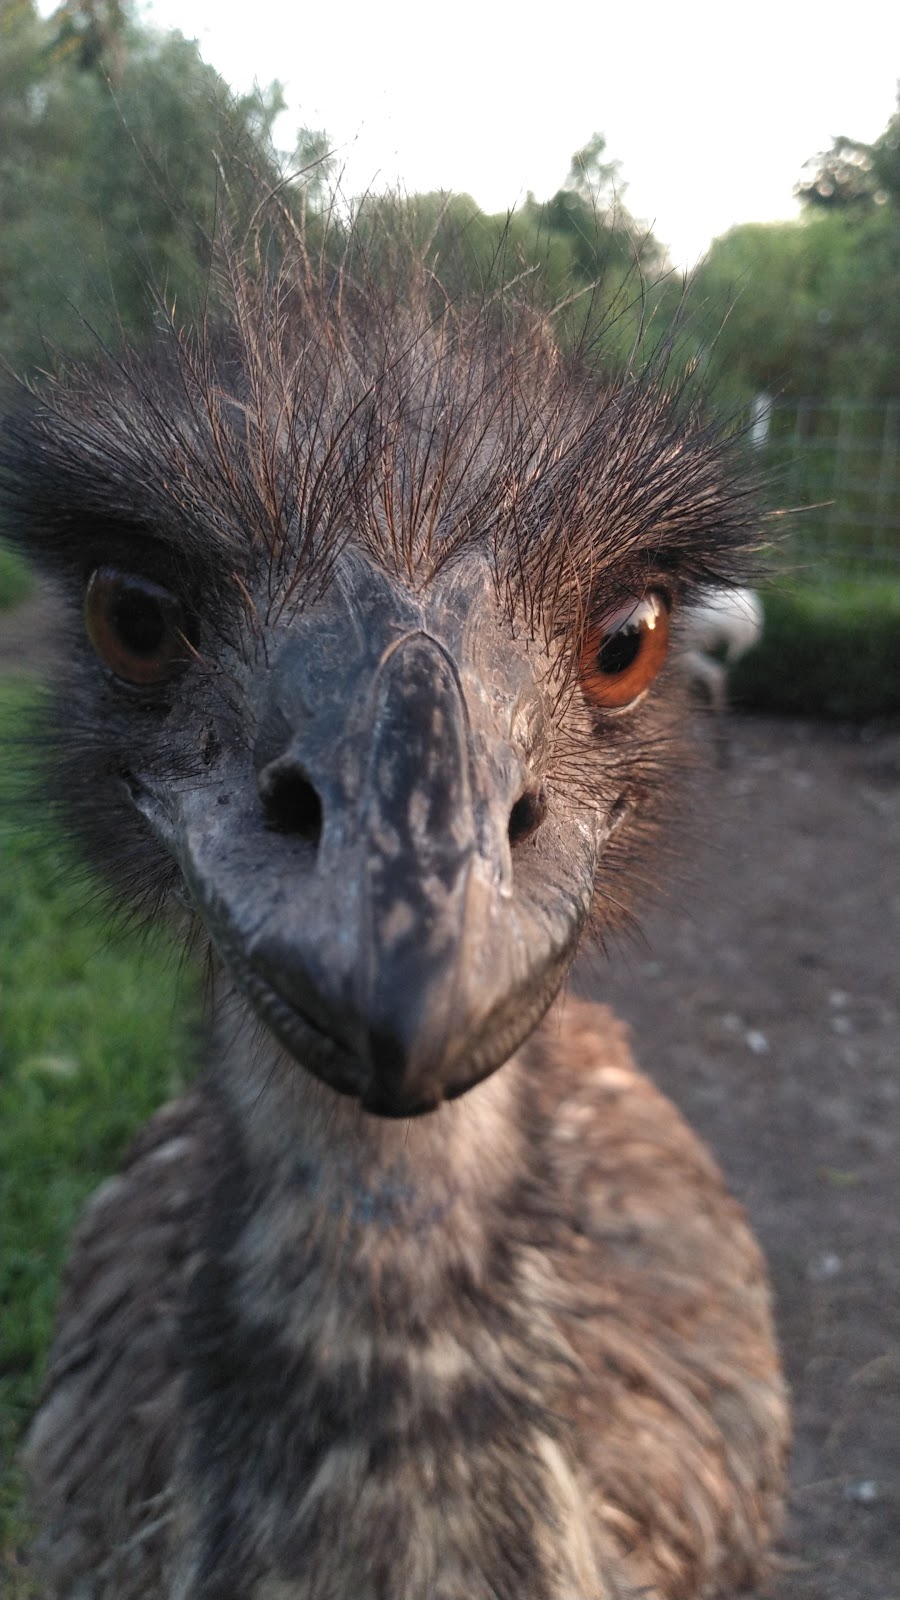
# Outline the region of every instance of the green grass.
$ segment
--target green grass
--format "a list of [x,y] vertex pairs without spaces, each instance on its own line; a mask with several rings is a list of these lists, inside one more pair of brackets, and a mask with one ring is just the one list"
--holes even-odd
[[10,609],[24,601],[32,591],[34,581],[30,570],[18,555],[7,547],[0,545],[0,611]]
[[162,939],[140,941],[111,936],[83,880],[74,888],[72,863],[59,840],[37,836],[10,798],[19,759],[2,742],[28,722],[35,693],[0,679],[0,1555],[0,1595],[18,1600],[33,1592],[16,1559],[26,1537],[15,1452],[34,1403],[51,1330],[59,1275],[71,1230],[86,1196],[118,1163],[134,1131],[156,1106],[179,1088],[199,1016],[193,975],[179,977],[178,960]]

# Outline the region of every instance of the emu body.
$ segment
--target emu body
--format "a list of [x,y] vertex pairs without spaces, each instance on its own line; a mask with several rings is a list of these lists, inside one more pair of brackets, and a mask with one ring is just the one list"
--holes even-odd
[[727,686],[728,670],[760,642],[764,626],[764,615],[759,596],[750,588],[736,588],[732,590],[713,590],[706,594],[701,602],[690,608],[683,631],[682,669],[689,681],[704,692],[712,709],[721,715],[726,711],[728,700]]
[[[622,1027],[603,1008],[574,1003],[549,1017],[517,1058],[463,1100],[411,1125],[374,1121],[350,1101],[328,1100],[240,1030],[216,1065],[217,1079],[157,1116],[123,1174],[97,1195],[78,1235],[45,1404],[33,1431],[29,1455],[48,1504],[49,1593],[113,1596],[303,1596],[450,1600],[736,1594],[757,1576],[780,1483],[785,1406],[769,1331],[766,1274],[738,1207],[727,1197],[713,1163],[671,1107],[633,1068]],[[270,1075],[259,1113],[248,1118],[248,1056]]]
[[271,284],[232,268],[232,323],[213,337],[164,337],[159,354],[51,383],[6,431],[3,487],[21,542],[52,569],[85,621],[50,723],[51,787],[69,824],[126,899],[156,914],[166,905],[209,936],[217,1000],[212,1058],[196,1089],[150,1122],[122,1173],[92,1201],[75,1242],[42,1406],[29,1442],[49,1600],[601,1600],[732,1597],[764,1571],[788,1428],[763,1266],[744,1220],[704,1149],[632,1063],[622,1028],[603,1008],[554,1001],[580,939],[626,918],[665,825],[682,736],[683,687],[666,661],[667,633],[704,584],[738,570],[752,512],[718,438],[650,376],[604,388],[527,307],[433,308],[427,274],[400,299],[353,280],[352,251],[336,288],[297,259]]

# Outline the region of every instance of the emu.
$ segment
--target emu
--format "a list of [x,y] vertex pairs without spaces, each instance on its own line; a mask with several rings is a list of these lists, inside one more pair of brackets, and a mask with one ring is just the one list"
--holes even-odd
[[788,1422],[762,1256],[708,1152],[633,1062],[624,1028],[603,1006],[559,998],[578,944],[625,924],[665,842],[685,740],[685,687],[667,646],[705,586],[739,579],[754,513],[723,441],[653,369],[608,386],[555,336],[553,319],[509,292],[459,305],[414,261],[401,288],[368,280],[362,251],[331,271],[292,242],[275,271],[226,250],[225,310],[192,334],[164,327],[153,348],[59,373],[16,406],[3,431],[2,494],[11,533],[64,592],[73,626],[44,739],[50,800],[125,904],[206,932],[214,974],[214,1040],[197,1085],[151,1119],[117,1175],[91,1201],[74,1241],[41,1405],[27,1445],[47,1600],[692,1600],[735,1595],[760,1581],[779,1507]]
[[[712,710],[721,715],[728,709],[727,671],[760,642],[764,626],[764,614],[758,595],[748,587],[737,587],[729,589],[712,588],[688,610],[682,634],[683,649],[681,657],[682,669],[689,681],[703,691]],[[723,654],[721,660],[716,656],[720,650]]]

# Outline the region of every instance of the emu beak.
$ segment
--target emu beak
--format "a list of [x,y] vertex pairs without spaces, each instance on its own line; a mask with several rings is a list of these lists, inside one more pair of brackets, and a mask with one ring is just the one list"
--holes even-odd
[[[532,1030],[560,987],[591,904],[599,837],[597,829],[541,811],[537,781],[517,752],[510,728],[529,696],[536,716],[535,676],[513,653],[500,694],[496,660],[489,675],[472,670],[458,639],[452,649],[424,626],[397,628],[349,682],[339,682],[319,627],[303,618],[265,678],[256,743],[256,794],[242,790],[240,808],[198,805],[188,785],[169,813],[168,840],[221,956],[263,1020],[295,1058],[332,1087],[357,1096],[368,1110],[390,1116],[414,1115],[464,1091],[505,1061]],[[517,848],[514,870],[510,815],[525,794],[540,825]],[[159,832],[159,810],[143,808]]]
[[[509,1055],[557,990],[587,904],[544,929],[542,971],[538,976],[527,953],[534,929],[525,930],[515,895],[509,835],[510,810],[521,790],[521,774],[508,751],[506,762],[488,759],[487,739],[476,740],[457,668],[441,643],[417,630],[388,649],[376,672],[370,704],[371,722],[355,802],[343,816],[326,797],[323,834],[311,894],[289,901],[253,943],[253,962],[265,968],[281,994],[343,1046],[357,1067],[353,1088],[368,1109],[397,1116],[427,1109],[467,1088]],[[302,738],[262,770],[259,786],[271,795],[304,770]],[[333,892],[335,883],[353,884],[352,906]]]
[[[372,698],[372,730],[356,807],[355,839],[342,832],[328,871],[352,874],[358,886],[355,948],[344,979],[353,1018],[352,1044],[369,1071],[362,1098],[371,1109],[387,1112],[428,1107],[450,1091],[458,1042],[479,1029],[485,1000],[482,937],[492,919],[495,898],[509,892],[509,845],[498,837],[489,803],[476,810],[464,701],[453,665],[439,643],[416,632],[400,641],[379,666]],[[333,941],[330,962],[340,957]]]

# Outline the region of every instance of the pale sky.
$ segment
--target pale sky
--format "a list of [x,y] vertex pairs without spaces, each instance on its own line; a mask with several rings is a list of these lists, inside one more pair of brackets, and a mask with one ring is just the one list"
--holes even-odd
[[568,4],[473,0],[344,0],[332,6],[276,0],[148,0],[140,9],[146,20],[198,39],[202,53],[236,90],[281,79],[292,108],[278,140],[287,146],[299,124],[327,129],[344,171],[343,188],[349,194],[400,183],[410,192],[437,189],[469,192],[488,212],[510,209],[531,189],[543,200],[563,184],[572,154],[598,129],[606,134],[608,156],[620,159],[628,209],[652,227],[679,266],[693,265],[713,238],[738,222],[782,219],[796,214],[791,192],[805,161],[841,133],[871,143],[894,111],[900,65],[900,0],[856,0],[855,5],[785,1],[633,0],[611,6],[600,0],[570,0]]

